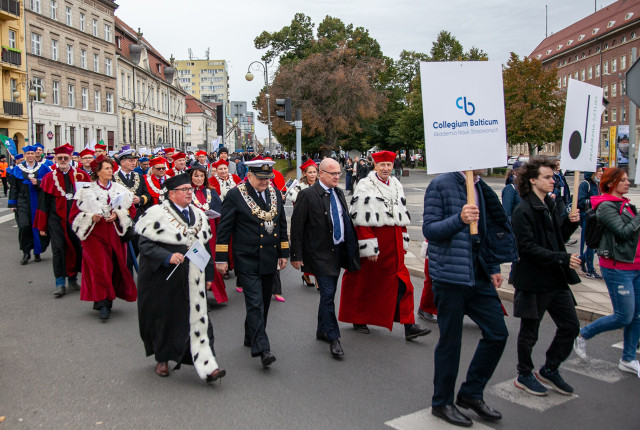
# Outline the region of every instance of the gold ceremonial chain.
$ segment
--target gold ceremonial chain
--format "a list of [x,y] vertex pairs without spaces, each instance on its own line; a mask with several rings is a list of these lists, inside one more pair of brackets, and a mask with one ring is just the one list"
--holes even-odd
[[135,192],[138,188],[140,184],[140,182],[139,175],[135,174],[135,172],[133,172],[129,173],[134,175],[134,186],[131,188],[124,184],[117,172],[112,176],[115,176],[116,182],[124,187],[131,192],[135,194]]
[[35,177],[35,173],[39,170],[42,165],[42,163],[36,161],[36,162],[35,166],[31,169],[30,169],[26,167],[21,164],[18,164],[17,167],[25,173],[29,174],[27,175],[29,179],[34,179]]
[[[63,197],[67,199],[65,200],[71,200],[73,197],[73,193],[66,193],[66,192],[61,186],[58,179],[57,175],[58,169],[56,169],[53,173],[53,177],[54,185],[59,192],[60,192],[62,198]],[[70,171],[66,174],[71,174],[71,171],[73,171],[73,168],[70,168]]]
[[238,187],[244,200],[251,210],[252,215],[256,216],[260,219],[265,221],[265,229],[270,235],[273,231],[274,227],[273,219],[277,216],[277,202],[274,188],[270,184],[268,187],[270,194],[270,203],[271,207],[269,212],[261,209],[248,193],[246,186],[246,184],[240,184]]
[[[399,196],[399,192],[396,186],[395,192],[395,196],[393,200],[386,198],[382,190],[382,185],[379,185],[383,183],[376,178],[369,178],[376,189],[380,195],[383,203],[390,213],[393,214],[395,206],[398,206]],[[390,185],[385,185],[388,189],[391,188]],[[391,181],[391,179],[388,180]]]
[[158,189],[153,182],[152,176],[150,175],[147,179],[147,184],[157,195],[158,193],[158,198],[160,203],[164,201],[164,189]]
[[211,190],[209,190],[209,193],[206,193],[206,188],[203,188],[203,192],[206,196],[206,202],[205,204],[201,204],[198,199],[194,192],[193,198],[192,200],[194,205],[200,209],[205,210],[203,211],[209,210],[210,206],[211,199],[212,197]]
[[164,211],[165,215],[169,222],[176,230],[181,231],[187,240],[187,246],[190,248],[195,241],[197,236],[202,228],[203,224],[203,218],[196,216],[198,220],[197,224],[191,227],[188,224],[178,217],[175,216],[167,206],[168,205],[163,204],[162,207]]

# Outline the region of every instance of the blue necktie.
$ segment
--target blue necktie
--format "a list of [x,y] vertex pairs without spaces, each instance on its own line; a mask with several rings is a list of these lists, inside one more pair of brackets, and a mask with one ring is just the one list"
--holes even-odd
[[336,241],[340,239],[342,234],[340,225],[339,212],[335,195],[335,191],[333,189],[329,189],[330,197],[331,210],[334,229],[333,236]]
[[183,211],[182,209],[182,213],[187,221],[188,224],[190,221],[189,217],[189,213],[188,209],[184,209]]

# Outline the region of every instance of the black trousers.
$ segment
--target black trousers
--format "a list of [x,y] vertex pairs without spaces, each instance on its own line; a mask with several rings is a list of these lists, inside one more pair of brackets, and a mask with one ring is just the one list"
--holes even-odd
[[66,254],[68,246],[65,239],[65,234],[62,225],[58,223],[50,222],[48,225],[50,240],[50,244],[52,252],[52,258],[54,277],[58,278],[70,276],[68,273],[76,274],[81,271],[82,253],[81,243],[69,224],[67,224],[67,231],[71,242],[74,247],[76,255],[75,267],[67,267],[66,260]]
[[262,275],[251,273],[236,272],[238,283],[242,286],[244,294],[246,310],[245,327],[245,340],[249,340],[251,344],[251,353],[252,357],[260,356],[262,352],[270,350],[270,345],[266,330],[267,319],[273,288],[273,281],[274,273]]
[[7,197],[8,193],[8,180],[6,176],[1,178],[3,186],[4,194],[5,197]]
[[33,230],[31,226],[25,227],[19,227],[18,231],[19,241],[20,250],[25,254],[30,253],[34,248],[34,241]]
[[276,295],[274,294],[282,295],[282,286],[280,276],[280,271],[278,270],[274,273],[273,280],[273,287],[272,294]]
[[567,359],[572,350],[574,340],[579,333],[580,326],[575,309],[573,296],[569,290],[535,294],[539,318],[521,318],[521,323],[517,341],[517,348],[518,360],[517,369],[519,374],[528,375],[535,368],[531,356],[533,348],[537,342],[540,323],[546,310],[550,315],[557,327],[556,333],[546,353],[545,367],[552,371],[557,369],[563,361]]

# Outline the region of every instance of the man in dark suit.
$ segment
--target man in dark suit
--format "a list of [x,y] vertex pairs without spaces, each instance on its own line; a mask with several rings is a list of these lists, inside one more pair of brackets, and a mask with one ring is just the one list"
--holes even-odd
[[227,273],[229,244],[233,239],[233,259],[238,282],[243,287],[246,307],[245,332],[244,344],[251,348],[252,357],[260,356],[263,367],[269,367],[276,359],[271,353],[269,340],[265,330],[273,286],[273,278],[277,268],[282,269],[286,267],[289,250],[286,217],[280,192],[269,183],[273,176],[273,161],[265,160],[261,157],[257,157],[245,163],[249,169],[247,181],[229,190],[222,204],[222,211],[216,243],[216,269],[221,273]]
[[120,168],[114,175],[114,181],[125,187],[134,194],[133,202],[136,208],[136,215],[134,222],[141,216],[145,209],[151,206],[152,200],[147,188],[143,175],[135,171],[136,166],[139,155],[132,149],[126,149],[116,155],[116,161],[118,161]]
[[298,195],[291,220],[291,265],[299,270],[303,261],[305,269],[316,277],[320,291],[320,300],[318,314],[317,339],[327,341],[330,345],[330,352],[334,358],[342,358],[344,354],[340,342],[340,333],[335,312],[334,300],[341,267],[353,272],[360,269],[357,235],[349,214],[343,191],[337,187],[341,171],[339,163],[331,158],[325,158],[319,165],[319,180],[312,186],[301,191]]

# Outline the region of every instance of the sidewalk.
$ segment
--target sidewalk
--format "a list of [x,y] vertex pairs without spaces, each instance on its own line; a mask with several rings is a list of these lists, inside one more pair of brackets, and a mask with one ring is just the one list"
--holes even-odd
[[[599,318],[613,313],[612,307],[608,292],[604,281],[586,278],[581,270],[577,270],[582,282],[571,287],[577,303],[576,309],[579,319],[589,322]],[[420,256],[422,242],[411,240],[409,244],[409,249],[405,257],[405,263],[411,275],[417,277],[424,278],[424,260]],[[498,289],[498,293],[502,300],[513,302],[514,289],[513,285],[509,285],[507,281],[510,268],[510,264],[502,264],[501,269],[502,275],[504,279],[502,286]],[[577,234],[572,237],[579,239],[579,229]],[[422,291],[422,288],[416,288],[417,291]],[[575,252],[570,247],[569,252]],[[594,263],[598,263],[596,257]]]

